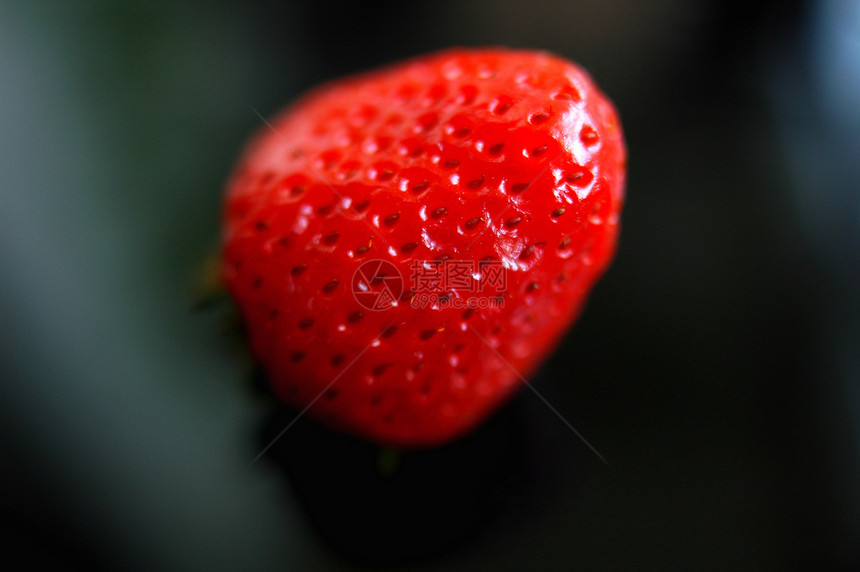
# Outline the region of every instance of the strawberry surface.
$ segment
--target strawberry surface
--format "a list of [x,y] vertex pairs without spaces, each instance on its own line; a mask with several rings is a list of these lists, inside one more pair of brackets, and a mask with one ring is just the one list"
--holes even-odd
[[614,107],[581,68],[550,53],[499,49],[465,49],[440,52],[315,89],[260,130],[247,147],[228,184],[224,214],[223,277],[243,317],[251,350],[280,398],[326,425],[381,444],[408,447],[436,446],[464,434],[495,410],[552,351],[581,310],[588,293],[614,256],[625,184],[626,154],[620,123]]

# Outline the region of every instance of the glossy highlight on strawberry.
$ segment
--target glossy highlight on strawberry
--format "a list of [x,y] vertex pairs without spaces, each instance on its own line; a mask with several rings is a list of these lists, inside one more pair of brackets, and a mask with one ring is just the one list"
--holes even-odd
[[259,130],[242,156],[227,186],[223,230],[223,278],[243,317],[250,346],[279,398],[330,427],[382,444],[404,447],[434,447],[464,434],[492,413],[549,355],[580,312],[588,293],[614,257],[625,185],[626,153],[620,122],[614,107],[579,66],[545,52],[461,48],[430,55],[317,88]]

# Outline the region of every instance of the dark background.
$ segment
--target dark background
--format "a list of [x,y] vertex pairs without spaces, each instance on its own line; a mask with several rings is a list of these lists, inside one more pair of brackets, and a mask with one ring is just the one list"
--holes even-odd
[[[859,569],[860,559],[860,208],[860,3],[660,1],[636,4],[612,2],[408,2],[296,4],[225,2],[5,2],[0,9],[0,506],[3,557],[81,568],[153,570],[324,569],[391,563],[423,569],[643,569],[750,570]],[[249,368],[224,334],[223,313],[191,313],[188,287],[196,264],[216,246],[222,185],[244,140],[261,125],[252,108],[267,116],[319,81],[452,45],[491,44],[549,49],[583,64],[619,107],[629,147],[629,185],[619,255],[564,344],[535,380],[536,388],[608,459],[607,467],[528,390],[472,437],[442,450],[406,457],[395,474],[379,474],[374,450],[301,421],[256,464],[251,460],[292,417],[255,393],[247,382]]]

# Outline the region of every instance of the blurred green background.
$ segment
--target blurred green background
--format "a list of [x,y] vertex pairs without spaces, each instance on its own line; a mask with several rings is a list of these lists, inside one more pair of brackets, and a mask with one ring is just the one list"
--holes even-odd
[[[475,530],[432,556],[401,554],[395,563],[422,569],[857,569],[860,565],[860,314],[856,290],[860,277],[860,2],[675,2],[461,2],[302,3],[246,2],[6,2],[0,5],[0,458],[0,515],[5,555],[73,569],[256,570],[353,568],[379,559],[357,559],[329,529],[332,520],[373,528],[387,516],[384,508],[346,515],[330,504],[316,513],[322,488],[301,475],[307,464],[339,471],[331,487],[357,480],[337,462],[358,446],[300,448],[302,436],[322,445],[334,442],[303,427],[278,459],[252,464],[270,427],[283,427],[289,419],[248,389],[247,366],[233,350],[218,313],[192,313],[188,286],[198,262],[217,247],[222,186],[245,139],[261,125],[252,108],[268,116],[320,81],[452,45],[508,45],[552,50],[585,66],[619,107],[630,150],[628,195],[618,259],[594,294],[585,314],[535,383],[543,394],[611,463],[606,467],[527,391],[512,404],[515,431],[489,429],[488,441],[517,455],[478,457],[463,470],[457,453],[440,452],[433,465],[448,485],[504,470],[516,475]],[[400,503],[427,491],[404,487]],[[443,515],[424,525],[446,529]]]

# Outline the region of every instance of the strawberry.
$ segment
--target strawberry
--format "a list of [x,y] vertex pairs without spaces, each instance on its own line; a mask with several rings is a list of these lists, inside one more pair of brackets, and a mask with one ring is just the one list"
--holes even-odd
[[580,312],[587,296],[614,256],[625,184],[626,150],[616,110],[583,70],[562,58],[542,52],[495,49],[462,49],[441,52],[330,84],[310,93],[266,126],[252,139],[227,185],[223,224],[223,278],[243,318],[250,347],[280,399],[328,426],[380,444],[403,447],[434,447],[464,434],[497,409],[548,356]]

